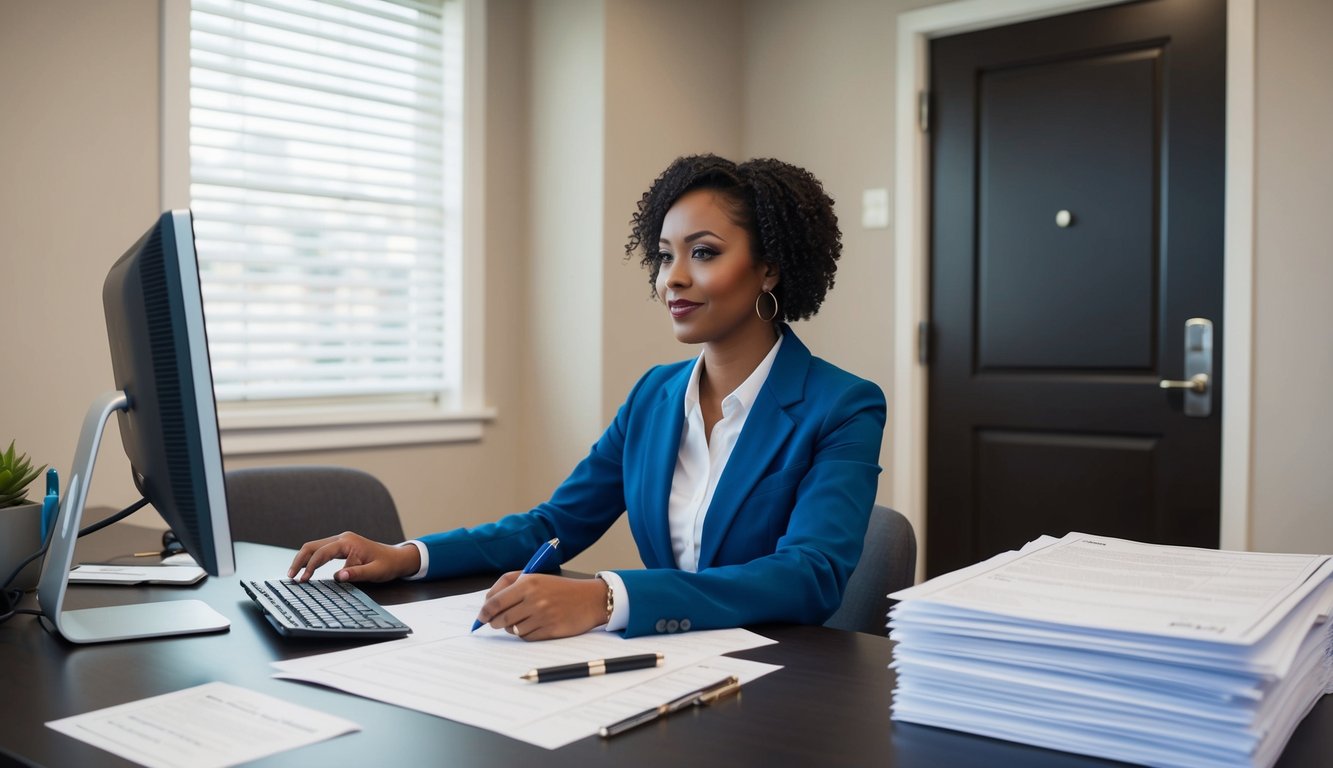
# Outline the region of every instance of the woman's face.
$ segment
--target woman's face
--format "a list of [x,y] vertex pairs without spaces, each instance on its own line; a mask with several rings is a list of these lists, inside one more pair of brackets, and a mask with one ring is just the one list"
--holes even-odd
[[677,340],[686,343],[721,342],[734,337],[738,331],[752,333],[766,328],[771,342],[771,324],[760,320],[755,309],[756,299],[763,290],[771,290],[778,281],[767,266],[752,257],[748,231],[733,222],[726,209],[727,202],[711,189],[698,189],[681,196],[669,210],[664,218],[659,246],[660,266],[656,282],[657,295],[669,310]]

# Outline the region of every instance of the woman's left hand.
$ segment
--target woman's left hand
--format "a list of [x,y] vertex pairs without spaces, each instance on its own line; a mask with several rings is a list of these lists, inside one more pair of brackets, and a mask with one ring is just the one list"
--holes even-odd
[[478,619],[496,629],[502,629],[525,640],[541,640],[578,635],[606,623],[606,583],[598,579],[577,579],[544,574],[524,574],[515,570],[503,575],[488,592]]

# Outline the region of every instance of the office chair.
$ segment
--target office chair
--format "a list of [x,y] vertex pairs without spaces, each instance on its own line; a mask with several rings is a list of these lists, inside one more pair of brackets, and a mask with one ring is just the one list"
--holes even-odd
[[231,470],[225,473],[228,510],[233,539],[296,549],[308,541],[351,530],[377,541],[393,544],[404,540],[404,534],[391,494],[377,478],[360,470],[330,466],[282,466]]
[[887,613],[892,602],[885,595],[914,584],[916,563],[916,540],[912,525],[902,514],[888,507],[877,505],[872,510],[860,559],[847,584],[841,606],[824,624],[828,627],[885,636],[887,632]]

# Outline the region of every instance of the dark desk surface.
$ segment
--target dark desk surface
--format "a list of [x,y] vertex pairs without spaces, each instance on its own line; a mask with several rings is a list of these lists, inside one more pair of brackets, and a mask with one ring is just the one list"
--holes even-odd
[[[939,766],[1110,766],[1104,761],[889,720],[892,642],[884,638],[817,627],[763,626],[752,628],[779,643],[736,655],[786,667],[746,686],[741,695],[705,708],[690,709],[610,740],[589,737],[552,752],[470,726],[311,685],[273,679],[269,662],[349,647],[345,644],[281,639],[257,612],[232,576],[185,588],[70,587],[68,608],[180,598],[202,599],[231,619],[228,633],[77,647],[45,632],[34,617],[20,616],[0,626],[0,688],[4,703],[0,726],[0,764],[71,766],[130,765],[121,759],[44,727],[47,721],[214,681],[228,682],[354,721],[362,731],[275,756],[254,765],[340,766],[344,765],[559,766],[610,766],[663,767],[808,765]],[[1333,706],[1326,696],[1296,732],[1279,766],[1325,766],[1333,749]],[[154,532],[123,524],[91,536],[75,557],[80,561],[107,561],[113,554],[155,548]],[[490,577],[434,583],[400,583],[366,586],[377,600],[389,604],[471,591],[489,586]],[[238,543],[238,571],[243,576],[269,578],[283,574],[290,557],[288,550]]]

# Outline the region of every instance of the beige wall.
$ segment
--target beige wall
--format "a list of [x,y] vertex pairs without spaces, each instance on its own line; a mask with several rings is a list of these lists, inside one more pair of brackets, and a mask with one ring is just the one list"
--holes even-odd
[[[630,218],[643,191],[675,156],[706,151],[736,155],[741,134],[741,4],[715,0],[565,0],[532,4],[533,182],[528,344],[533,345],[526,396],[523,485],[528,503],[540,502],[564,478],[604,430],[635,381],[652,365],[693,356],[698,350],[676,343],[662,307],[650,299],[646,276],[636,261],[622,258]],[[624,518],[600,542],[571,564],[584,570],[641,565]]]
[[[158,116],[158,29],[156,0],[116,2],[0,3],[0,265],[0,327],[5,328],[5,370],[0,398],[0,439],[16,439],[38,464],[50,464],[67,473],[86,409],[97,395],[112,388],[100,289],[109,266],[159,215]],[[92,489],[95,499],[136,499],[114,420],[106,435]]]
[[[494,0],[488,3],[486,201],[486,401],[499,414],[478,443],[229,459],[228,466],[319,461],[363,467],[383,478],[400,505],[409,535],[477,522],[539,502],[585,453],[638,375],[651,364],[693,354],[673,341],[638,266],[621,258],[628,217],[644,188],[671,157],[705,149],[737,157],[771,155],[807,166],[827,184],[843,223],[845,250],[837,284],[820,316],[797,329],[819,355],[888,387],[891,380],[892,232],[860,228],[860,190],[892,185],[895,14],[931,3],[908,0],[684,0]],[[159,213],[157,0],[0,2],[0,263],[4,266],[0,313],[9,365],[0,391],[0,438],[14,436],[39,460],[67,469],[86,405],[111,383],[99,298],[106,267]],[[1255,420],[1252,539],[1256,548],[1333,551],[1333,485],[1326,467],[1333,452],[1333,345],[1326,340],[1330,320],[1333,158],[1323,135],[1333,116],[1333,98],[1322,76],[1333,69],[1325,39],[1333,29],[1329,4],[1320,0],[1263,0],[1258,19]],[[113,426],[91,491],[94,504],[124,504],[133,494]],[[622,528],[578,567],[630,566],[637,561]]]
[[709,152],[733,158],[741,153],[743,114],[743,35],[741,3],[728,0],[621,0],[608,3],[606,25],[606,117],[604,184],[603,316],[604,350],[602,421],[608,423],[635,382],[650,366],[696,356],[700,348],[676,342],[664,306],[651,297],[647,274],[636,258],[623,258],[631,217],[648,185],[678,156]]
[[1333,72],[1333,4],[1325,0],[1263,0],[1257,4],[1256,160],[1254,395],[1254,464],[1251,531],[1252,548],[1270,551],[1333,552],[1333,367],[1333,179],[1333,90],[1328,79]]
[[529,81],[531,89],[530,140],[529,243],[520,303],[526,315],[523,335],[517,340],[525,355],[520,386],[523,438],[515,483],[523,492],[525,506],[540,502],[561,481],[599,434],[601,349],[601,317],[597,304],[601,295],[603,97],[603,0],[570,0],[558,3],[533,3],[531,8]]
[[[749,0],[746,4],[745,155],[775,157],[805,167],[821,180],[834,200],[845,244],[835,284],[818,316],[793,327],[816,355],[878,384],[892,402],[893,228],[866,229],[861,226],[862,191],[871,188],[894,188],[894,124],[896,20],[900,12],[931,4],[922,0]],[[880,459],[879,500],[888,504],[892,461],[891,427],[886,427]]]

